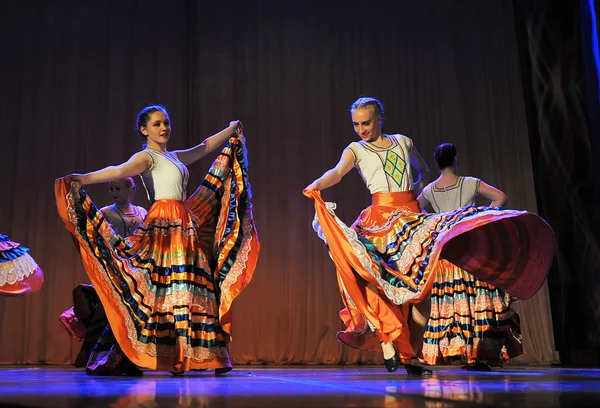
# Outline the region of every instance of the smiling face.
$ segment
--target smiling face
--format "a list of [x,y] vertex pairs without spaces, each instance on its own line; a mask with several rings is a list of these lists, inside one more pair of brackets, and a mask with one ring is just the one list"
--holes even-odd
[[140,126],[140,131],[146,138],[148,147],[157,149],[166,145],[170,137],[171,131],[171,125],[169,116],[166,112],[160,110],[152,112],[145,126]]
[[352,119],[354,130],[361,139],[365,141],[372,142],[378,139],[382,135],[381,124],[381,117],[375,114],[374,109],[368,107],[366,108],[358,108],[352,111]]
[[118,180],[112,181],[109,184],[109,193],[114,201],[118,206],[125,206],[130,204],[134,192],[134,188],[130,180],[126,179],[122,179]]

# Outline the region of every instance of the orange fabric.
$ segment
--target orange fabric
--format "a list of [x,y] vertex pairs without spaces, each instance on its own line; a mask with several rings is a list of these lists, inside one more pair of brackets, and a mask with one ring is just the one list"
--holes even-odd
[[358,219],[351,228],[343,224],[327,206],[317,191],[303,193],[314,200],[318,223],[316,231],[327,243],[336,268],[341,296],[346,307],[340,314],[347,328],[346,333],[337,338],[351,347],[367,350],[374,349],[373,339],[364,338],[372,329],[382,342],[396,341],[402,358],[408,357],[407,304],[427,301],[434,283],[439,260],[446,259],[480,279],[523,299],[533,296],[542,285],[553,258],[553,237],[551,228],[537,215],[522,211],[493,209],[485,207],[469,207],[442,214],[422,214],[412,192],[373,194],[373,205],[362,211]]
[[378,193],[372,194],[372,207],[389,207],[398,210],[403,210],[415,212],[420,212],[421,210],[417,201],[414,191],[403,191],[405,192]]
[[[384,253],[393,250],[398,250],[400,244],[404,242],[412,229],[423,224],[426,217],[422,213],[413,190],[403,192],[379,193],[372,194],[372,205],[363,210],[357,220],[352,226],[359,234],[370,241],[379,252]],[[382,261],[379,265],[388,273],[403,281],[406,286],[412,289],[411,303],[418,303],[426,299],[433,283],[430,278],[433,268],[426,268],[424,275],[420,280],[421,284],[417,284],[413,276],[414,270],[400,270]],[[370,274],[361,269],[356,271],[362,278],[377,285]],[[432,237],[428,235],[419,243],[419,247],[427,247],[432,241]],[[420,256],[416,254],[413,268],[425,261],[424,253]],[[427,261],[434,266],[440,256],[439,251],[435,251],[432,258]],[[390,222],[393,218],[397,219],[400,214],[404,222]],[[408,222],[412,227],[401,233]],[[396,247],[389,247],[390,243],[396,241]]]
[[[377,285],[376,281],[367,273],[362,273],[364,269],[360,261],[347,241],[343,232],[333,216],[327,209],[325,204],[318,192],[304,192],[306,196],[315,200],[315,207],[322,230],[327,232],[327,240],[338,275],[338,282],[345,307],[339,314],[347,328],[345,336],[337,337],[351,347],[363,350],[376,351],[379,342],[388,342],[393,341],[400,357],[404,363],[408,363],[415,354],[410,342],[410,334],[408,326],[408,317],[409,305],[396,306],[386,298],[367,285],[371,283]],[[393,197],[386,198],[379,196],[380,200],[410,200],[410,195],[403,193],[398,193]],[[368,338],[368,327],[365,318],[374,326],[378,341]]]
[[[250,282],[253,276],[258,260],[260,245],[257,232],[253,222],[253,218],[251,217],[238,217],[231,229],[237,231],[242,230],[246,232],[252,231],[248,252],[241,254],[245,262],[245,273],[230,284],[226,281],[223,285],[228,285],[226,290],[221,291],[219,310],[219,320],[222,328],[228,333],[231,339],[231,324],[232,320],[231,307],[234,300]],[[247,186],[243,179],[243,174],[239,161],[233,162],[233,170],[232,175],[236,185],[240,190],[236,194],[241,194],[245,186]],[[217,266],[216,270],[220,270],[233,248],[235,240],[230,238],[224,248],[220,249],[217,261]],[[226,215],[223,209],[219,217],[221,224],[217,229],[215,241],[219,242],[223,238],[225,226]],[[231,184],[227,183],[222,200],[230,200]],[[221,208],[225,209],[227,207],[224,202]],[[251,203],[248,209],[251,212]]]
[[[67,197],[75,192],[70,190],[71,182],[67,179],[58,179],[55,184],[55,188],[58,212],[69,232],[78,238],[80,253],[84,267],[104,307],[106,315],[113,333],[123,352],[137,366],[155,370],[182,372],[196,369],[230,367],[231,364],[227,355],[199,360],[185,356],[185,351],[188,347],[186,343],[181,343],[182,338],[176,338],[177,345],[173,346],[174,351],[168,355],[161,355],[162,346],[156,346],[156,351],[150,351],[154,346],[140,343],[136,338],[132,338],[131,328],[134,322],[123,313],[122,307],[126,307],[113,289],[114,285],[119,285],[120,276],[109,275],[112,282],[107,282],[101,273],[95,272],[100,270],[95,254],[96,248],[91,248],[79,235],[69,217],[68,210],[70,206]],[[177,255],[194,254],[194,251],[182,251],[191,244],[190,237],[180,233],[157,237],[154,247],[139,240],[149,239],[148,235],[134,235],[126,239],[133,245],[142,250],[137,254],[144,258],[155,256],[156,246],[160,247],[163,240],[166,246],[178,246],[183,250]],[[181,220],[183,225],[188,225],[191,221],[189,214],[182,203],[175,200],[157,200],[150,209],[145,221],[155,220]],[[128,280],[142,282],[133,268],[123,277]],[[140,293],[131,293],[136,302],[143,305],[147,300],[140,295],[146,291],[140,287]],[[144,322],[140,321],[142,335],[150,336],[163,334],[156,331],[146,331]],[[95,226],[93,222],[86,222],[87,236],[93,236]],[[106,222],[101,231],[103,235],[112,233],[110,226]],[[158,258],[157,267],[172,260]],[[87,198],[83,205],[86,212],[92,204]],[[176,322],[176,328],[184,328],[180,325],[187,322]],[[161,281],[171,278],[161,277],[156,279]],[[177,260],[181,262],[195,262],[188,260]],[[219,336],[228,336],[224,332]],[[146,352],[141,352],[146,348],[150,349]]]
[[[418,240],[422,249],[433,243],[430,257],[426,259],[419,249],[414,248],[414,260],[408,270],[401,269],[401,273],[388,268],[387,272],[401,279],[408,286],[419,290],[417,297],[411,300],[414,304],[421,301],[427,296],[432,283],[423,276],[418,285],[412,278],[422,263],[426,262],[434,266],[439,259],[445,259],[483,280],[523,300],[533,297],[544,283],[554,257],[554,238],[552,229],[544,220],[535,214],[524,211],[510,210],[500,210],[483,207],[469,207],[446,213],[434,214],[422,214],[405,209],[412,205],[391,197],[376,199],[387,205],[374,205],[364,210],[358,220],[353,226],[357,233],[372,243],[379,252],[386,253],[396,250],[408,239],[414,229],[424,228],[427,232]],[[429,274],[427,267],[424,274]],[[397,208],[388,205],[397,205]]]
[[[174,200],[158,200],[153,203],[142,225],[133,235],[123,240],[110,227],[87,195],[79,197],[79,186],[68,179],[56,179],[55,190],[58,212],[69,232],[77,238],[84,267],[102,303],[113,333],[122,350],[133,363],[144,368],[182,372],[195,369],[231,367],[226,346],[230,340],[231,320],[230,305],[252,278],[258,257],[259,243],[252,216],[251,196],[246,169],[239,163],[246,158],[238,139],[233,137],[218,156],[204,182],[185,202]],[[170,289],[178,286],[191,289]]]
[[[394,305],[383,295],[366,286],[363,292],[366,304],[378,318],[381,329],[377,330],[374,336],[366,330],[367,324],[360,310],[352,304],[345,301],[346,307],[340,311],[340,317],[346,326],[345,336],[338,335],[338,339],[347,345],[358,350],[369,351],[381,351],[380,341],[387,342],[392,341],[403,363],[410,363],[411,358],[415,357],[415,352],[410,342],[410,333],[408,321],[410,313],[410,304]],[[356,292],[352,291],[355,297]],[[387,330],[387,332],[380,331]]]
[[[68,208],[70,208],[67,197],[75,192],[70,191],[71,182],[67,179],[58,179],[55,184],[55,188],[58,212],[69,232],[77,238],[81,249],[80,253],[84,267],[104,307],[107,318],[114,335],[122,350],[133,363],[140,367],[157,370],[180,372],[204,368],[218,368],[231,366],[228,357],[217,357],[200,361],[184,357],[185,344],[179,344],[176,348],[174,355],[158,357],[154,352],[143,353],[136,347],[138,343],[140,350],[145,346],[130,336],[130,329],[126,323],[133,324],[124,315],[121,310],[122,304],[112,287],[119,284],[119,276],[112,276],[112,285],[103,280],[102,274],[94,272],[98,270],[97,260],[89,246],[79,235],[75,229],[73,222],[69,222]],[[158,200],[152,206],[145,221],[152,219],[181,219],[186,226],[191,220],[183,204],[174,200]],[[145,251],[154,251],[154,247],[144,245],[138,240],[148,238],[147,235],[135,235],[126,239]],[[181,235],[176,236],[162,237],[158,239],[173,239],[181,241],[181,248],[186,247],[188,238]],[[93,235],[94,224],[90,222],[86,223],[87,234]],[[107,235],[112,231],[107,222],[105,227]],[[144,299],[134,294],[137,302],[143,303]],[[85,200],[84,206],[91,206],[91,201]],[[153,335],[153,333],[143,331],[142,334]],[[136,279],[132,275],[125,279]],[[153,256],[149,253],[141,256]]]

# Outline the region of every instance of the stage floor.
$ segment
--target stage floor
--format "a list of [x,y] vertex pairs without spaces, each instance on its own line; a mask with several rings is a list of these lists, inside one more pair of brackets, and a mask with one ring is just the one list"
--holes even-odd
[[452,366],[436,367],[433,376],[425,379],[407,377],[402,369],[390,375],[382,366],[288,366],[282,367],[238,366],[230,373],[216,378],[212,372],[196,372],[176,377],[164,372],[145,372],[143,377],[88,377],[83,370],[65,366],[0,366],[0,407],[79,407],[83,408],[104,407],[232,407],[279,407],[284,408],[307,407],[430,407],[434,408],[453,407],[600,407],[600,369],[572,369],[541,367],[510,367],[487,373],[471,373]]

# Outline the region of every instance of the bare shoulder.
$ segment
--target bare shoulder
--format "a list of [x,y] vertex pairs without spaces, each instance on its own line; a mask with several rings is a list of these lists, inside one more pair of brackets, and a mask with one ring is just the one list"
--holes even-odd
[[146,150],[142,150],[132,155],[128,162],[129,163],[135,166],[137,172],[141,173],[142,172],[152,168],[154,165],[154,159],[150,153]]

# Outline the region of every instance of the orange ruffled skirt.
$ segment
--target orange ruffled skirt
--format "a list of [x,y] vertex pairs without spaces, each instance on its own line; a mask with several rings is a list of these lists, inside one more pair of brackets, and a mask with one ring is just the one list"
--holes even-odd
[[200,187],[184,202],[173,200],[158,200],[153,203],[142,225],[129,237],[124,239],[114,231],[80,185],[67,178],[57,179],[55,189],[58,212],[68,230],[77,240],[85,269],[101,301],[115,338],[125,355],[137,366],[150,369],[183,372],[196,369],[231,367],[227,346],[231,339],[231,304],[253,277],[260,246],[252,215],[245,148],[237,138],[231,138],[211,167]]
[[338,339],[353,348],[369,351],[381,350],[378,343],[393,341],[402,360],[407,364],[416,354],[411,345],[408,327],[409,304],[429,300],[440,261],[444,259],[472,274],[476,277],[520,298],[527,299],[534,295],[544,282],[554,256],[554,238],[550,226],[537,215],[525,211],[505,210],[486,207],[470,207],[439,214],[421,214],[413,192],[381,193],[374,194],[372,205],[363,211],[352,227],[346,225],[334,215],[335,204],[324,202],[318,192],[305,192],[315,203],[316,215],[313,225],[316,232],[327,244],[336,268],[339,288],[345,306],[340,315],[346,327],[345,332],[338,333]]

